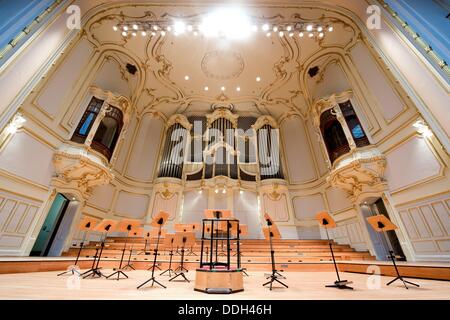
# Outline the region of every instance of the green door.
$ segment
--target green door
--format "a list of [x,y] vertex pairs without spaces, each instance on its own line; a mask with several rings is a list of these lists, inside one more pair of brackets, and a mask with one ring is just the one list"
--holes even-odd
[[51,246],[53,240],[55,236],[59,225],[69,202],[67,198],[62,195],[58,193],[56,196],[43,225],[40,231],[35,243],[31,251],[30,256],[46,256]]

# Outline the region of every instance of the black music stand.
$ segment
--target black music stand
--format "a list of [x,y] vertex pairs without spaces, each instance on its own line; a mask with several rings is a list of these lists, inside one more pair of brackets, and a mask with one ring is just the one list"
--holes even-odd
[[169,247],[169,254],[170,258],[169,259],[169,264],[167,269],[160,274],[160,276],[161,276],[168,272],[169,277],[173,276],[171,274],[172,272],[176,274],[175,270],[172,269],[171,264],[172,266],[173,252],[173,245],[175,238],[174,239],[174,234],[166,234],[164,243],[165,245],[165,247]]
[[[191,245],[195,242],[195,234],[191,232],[181,233],[180,232],[175,234],[175,242],[177,246],[181,247],[181,257],[180,266],[176,269],[175,270],[176,275],[170,279],[169,278],[169,282],[174,280],[180,276],[185,280],[182,281],[185,281],[190,282],[185,275],[184,271],[188,272],[188,271],[184,266],[184,264],[185,248],[190,246]],[[177,270],[181,271],[177,273]]]
[[[397,229],[397,226],[390,221],[386,216],[382,215],[372,216],[367,218],[369,223],[376,232],[383,233],[385,237],[385,232],[390,231]],[[403,276],[400,275],[398,268],[396,264],[396,257],[390,245],[390,241],[387,241],[389,245],[389,254],[388,258],[390,258],[392,262],[396,272],[397,276],[392,280],[386,284],[388,286],[397,280],[401,280],[403,283],[406,289],[409,289],[407,285],[408,284],[418,287],[420,287],[419,285],[409,281],[405,280]]]
[[81,222],[79,228],[80,230],[84,231],[83,239],[82,239],[76,258],[74,265],[71,266],[68,270],[61,273],[57,274],[57,276],[61,276],[70,273],[73,275],[77,273],[79,277],[81,274],[77,265],[79,258],[89,231],[95,227],[99,220],[97,219],[86,216],[85,215]]
[[[169,215],[170,214],[163,212],[161,212],[153,219],[152,226],[157,226],[158,228],[158,234],[156,246],[154,253],[154,257],[153,266],[155,266],[156,266],[156,264],[158,253],[159,243],[161,236],[161,231],[162,227],[165,223]],[[137,289],[141,288],[143,286],[149,282],[152,281],[151,286],[153,287],[155,283],[160,286],[164,288],[166,288],[166,287],[156,280],[154,273],[155,272],[155,268],[153,267],[152,270],[151,278],[147,280],[138,286]]]
[[269,281],[263,284],[263,286],[269,285],[270,290],[272,290],[273,282],[276,282],[282,285],[286,288],[289,288],[286,284],[279,280],[279,278],[286,279],[281,273],[276,270],[275,256],[275,252],[273,248],[272,238],[280,239],[281,237],[277,227],[275,226],[273,221],[268,214],[265,214],[264,218],[267,224],[267,228],[263,228],[264,233],[265,237],[269,239],[271,258],[271,264],[272,270],[270,275],[265,279],[270,279]]
[[353,290],[353,288],[347,285],[352,283],[351,281],[345,280],[341,280],[340,277],[337,265],[335,259],[334,252],[332,246],[332,240],[331,242],[329,237],[328,230],[328,229],[335,228],[336,224],[332,217],[326,212],[320,212],[316,215],[316,219],[318,220],[320,225],[325,228],[328,242],[334,265],[337,277],[337,280],[331,285],[327,285],[324,287],[332,287],[340,289],[346,289]]
[[88,277],[96,278],[97,277],[101,278],[102,277],[107,277],[100,271],[99,262],[100,264],[102,254],[104,249],[107,236],[108,232],[112,231],[118,222],[116,220],[108,219],[103,219],[101,223],[94,228],[94,230],[103,232],[103,238],[101,242],[100,252],[97,260],[95,264],[95,259],[97,256],[98,249],[97,247],[93,265],[90,269],[81,275],[85,279]]

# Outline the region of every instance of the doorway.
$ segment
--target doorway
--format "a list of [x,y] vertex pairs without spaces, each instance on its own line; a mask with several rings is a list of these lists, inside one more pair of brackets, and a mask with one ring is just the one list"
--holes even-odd
[[63,220],[68,207],[69,207],[70,201],[67,197],[62,194],[58,193],[55,198],[45,220],[36,240],[34,245],[30,253],[30,256],[48,256],[51,248],[59,229],[60,225]]
[[382,198],[378,198],[369,202],[368,201],[361,205],[361,210],[369,235],[370,236],[377,260],[388,261],[389,250],[393,251],[395,255],[401,257],[396,260],[406,261],[406,259],[396,233],[394,230],[385,232],[384,233],[376,232],[370,225],[366,219],[368,217],[380,214],[386,216],[389,220],[390,218],[384,202]]

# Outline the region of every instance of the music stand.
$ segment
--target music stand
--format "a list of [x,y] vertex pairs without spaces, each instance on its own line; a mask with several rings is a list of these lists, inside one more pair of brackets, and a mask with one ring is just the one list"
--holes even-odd
[[[189,224],[190,230],[190,231],[195,233],[196,231],[200,230],[200,224],[196,223],[192,223],[194,224]],[[197,255],[193,250],[193,248],[195,244],[195,241],[192,246],[189,249],[189,253],[188,251],[187,256],[193,256],[191,255],[197,256]]]
[[[231,210],[214,209],[205,209],[204,214],[206,219],[224,219],[231,218],[234,216],[233,215]],[[221,240],[221,251],[219,254],[218,247],[218,240],[215,241],[215,245],[216,261],[218,256],[226,256],[223,249],[223,240]],[[215,231],[215,235],[216,239],[219,238],[219,231],[222,232],[224,231],[222,230],[226,230],[226,225],[222,224],[220,228],[219,226],[212,231]]]
[[173,248],[175,237],[175,235],[173,234],[168,234],[166,233],[164,240],[164,247],[169,248],[169,257],[170,255],[168,269],[161,273],[160,276],[161,276],[168,272],[170,278],[172,276],[171,273],[177,273],[171,268],[173,256]]
[[[169,216],[169,214],[161,211],[161,212],[156,215],[153,219],[150,225],[158,228],[158,234],[156,246],[154,253],[154,257],[153,266],[156,265],[157,258],[158,254],[159,243],[161,236],[161,231],[162,227],[166,222]],[[166,288],[166,287],[156,280],[154,275],[155,269],[154,267],[152,269],[152,271],[151,278],[147,280],[138,286],[137,289],[141,288],[143,286],[149,282],[151,281],[152,282],[151,287],[152,285],[152,288],[155,283],[160,286],[164,288]]]
[[[161,229],[163,230],[156,229],[154,229],[150,231],[150,239],[158,239],[158,237],[162,239],[164,239],[167,232],[167,230]],[[153,263],[147,270],[155,269],[161,270],[158,263]]]
[[321,226],[325,228],[328,242],[334,265],[337,277],[337,279],[333,285],[327,285],[324,287],[332,287],[340,289],[346,289],[353,290],[353,288],[347,285],[352,283],[351,281],[341,280],[338,269],[335,259],[334,252],[332,246],[332,242],[329,237],[328,230],[336,227],[336,224],[333,218],[326,212],[320,212],[316,214],[316,218]]
[[[119,265],[119,268],[114,272],[105,278],[107,278],[108,279],[117,274],[117,279],[115,280],[120,280],[120,275],[122,275],[126,278],[129,278],[128,277],[123,271],[127,266],[132,268],[135,269],[129,264],[130,260],[129,260],[127,265],[122,269],[122,265],[127,245],[128,239],[133,230],[137,229],[141,224],[142,223],[138,220],[130,219],[122,219],[118,224],[116,228],[117,233],[118,232],[126,232],[126,236],[124,246],[122,250],[122,253]],[[133,250],[130,250],[130,257],[131,255],[131,251]]]
[[146,255],[148,255],[150,254],[147,250],[147,243],[150,243],[151,245],[150,238],[150,232],[148,231],[146,231],[143,235],[145,241],[144,243],[144,247],[143,251],[138,253],[138,255],[142,254]]
[[[381,232],[381,233],[397,229],[397,226],[390,221],[386,216],[382,215],[376,215],[367,218],[367,220],[372,227],[376,232]],[[392,262],[395,269],[397,275],[394,279],[387,283],[387,286],[391,284],[397,280],[401,280],[403,283],[406,289],[408,289],[407,283],[414,286],[419,287],[419,285],[403,279],[403,276],[400,275],[398,268],[395,261],[396,257],[390,245],[390,241],[387,241],[389,245],[389,254],[388,258],[390,258]]]
[[[61,273],[57,274],[57,276],[65,275],[66,274],[70,272],[71,272],[72,275],[76,273],[80,276],[81,276],[81,274],[77,265],[80,255],[84,245],[84,243],[90,230],[93,230],[100,220],[92,217],[86,216],[84,216],[79,225],[79,230],[84,232],[82,241],[81,241],[74,265],[72,265],[70,269]],[[95,263],[96,256],[95,255],[94,262]]]
[[[118,221],[111,219],[103,219],[98,225],[94,227],[94,231],[102,232],[103,239],[102,237],[100,252],[96,264],[95,259],[91,268],[87,271],[81,275],[84,279],[90,276],[94,278],[97,276],[101,278],[102,276],[106,278],[106,277],[100,270],[99,265],[105,244],[108,232],[114,231],[118,223]],[[98,249],[96,249],[96,258]]]
[[269,281],[263,284],[263,286],[270,285],[270,290],[272,290],[273,282],[277,282],[287,288],[289,287],[278,279],[281,278],[286,279],[283,275],[276,270],[275,256],[273,246],[272,239],[281,239],[281,235],[278,229],[268,214],[266,213],[264,216],[265,222],[266,220],[267,227],[263,228],[264,237],[269,240],[271,257],[271,263],[272,271],[270,276],[265,279],[270,279]]
[[191,232],[177,232],[179,233],[175,233],[175,239],[174,241],[176,246],[181,247],[181,258],[180,265],[175,271],[175,273],[177,269],[181,271],[169,280],[170,281],[174,280],[175,279],[180,276],[184,277],[184,281],[190,282],[186,277],[184,273],[184,270],[188,271],[184,266],[184,258],[185,248],[190,246],[191,244],[195,242],[195,233]]
[[[239,231],[238,229],[239,235],[239,241],[238,239],[239,246],[236,247],[240,248],[240,240],[242,236],[247,236],[248,234],[248,226],[243,224],[239,224]],[[241,250],[237,250],[235,254],[233,255],[236,256],[241,257],[242,255]],[[246,273],[246,268],[242,268],[242,272],[247,276],[249,276],[247,272]]]

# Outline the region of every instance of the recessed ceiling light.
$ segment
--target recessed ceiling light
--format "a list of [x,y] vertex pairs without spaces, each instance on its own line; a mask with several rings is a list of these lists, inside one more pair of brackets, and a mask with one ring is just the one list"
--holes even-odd
[[299,37],[304,37],[304,33],[302,32],[300,32],[299,35]]
[[320,38],[323,38],[324,37],[324,33],[322,31],[319,35]]
[[318,32],[322,32],[323,31],[323,27],[321,26],[320,25],[317,29]]
[[219,191],[218,189],[215,189],[215,190],[216,195]]
[[113,26],[113,30],[116,31],[118,30],[118,27],[117,26]]
[[291,31],[289,34],[289,37],[293,37],[294,35],[293,31],[292,33]]
[[312,25],[308,25],[306,29],[308,31],[312,31],[313,30],[313,26]]
[[133,28],[134,30],[138,30],[138,26],[135,24],[134,23]]
[[206,85],[204,88],[204,91],[208,91],[209,89],[208,85],[207,87]]
[[166,34],[166,32],[165,31],[161,31],[161,36],[165,36]]
[[127,32],[123,31],[122,34],[122,36],[125,36],[123,37],[127,36]]
[[270,27],[268,24],[264,24],[262,27],[263,32],[264,31],[268,31]]
[[195,31],[193,32],[194,36],[197,36],[199,34],[197,33],[199,32]]
[[309,35],[309,38],[311,38],[313,37],[313,33],[309,33],[308,37]]
[[128,26],[123,26],[123,30],[126,31],[128,30]]
[[158,26],[154,25],[153,28],[153,30],[157,31],[158,30]]
[[274,26],[273,29],[274,32],[277,32],[278,31],[278,27],[276,26]]
[[148,34],[144,31],[142,31],[141,34],[142,36],[146,36]]
[[169,25],[167,28],[167,32],[168,30],[170,32],[172,29],[171,25],[170,27]]
[[240,190],[240,194],[242,195],[244,193],[243,190]]
[[242,89],[238,86],[236,89],[236,91],[240,91]]
[[265,36],[270,37],[271,35],[271,33],[269,32],[265,34],[267,35]]
[[258,82],[262,81],[261,80],[261,79],[258,75],[256,78],[257,83]]
[[289,31],[293,30],[292,29],[291,25],[290,27],[289,25],[286,30]]
[[222,192],[224,194],[226,194],[227,190],[226,192],[226,189],[223,189]]
[[283,37],[284,36],[284,32],[282,31],[280,31],[279,34],[280,37]]
[[187,74],[184,78],[185,80],[189,80],[189,76]]
[[328,29],[329,32],[332,32],[334,29],[331,25]]
[[193,26],[192,25],[188,25],[187,28],[188,31],[192,31],[193,30]]
[[136,32],[132,32],[132,36],[135,36],[133,37],[137,36]]
[[225,91],[226,87],[225,89],[225,86],[222,86],[221,89],[221,91]]
[[152,32],[151,35],[154,36],[157,34],[154,32]]

